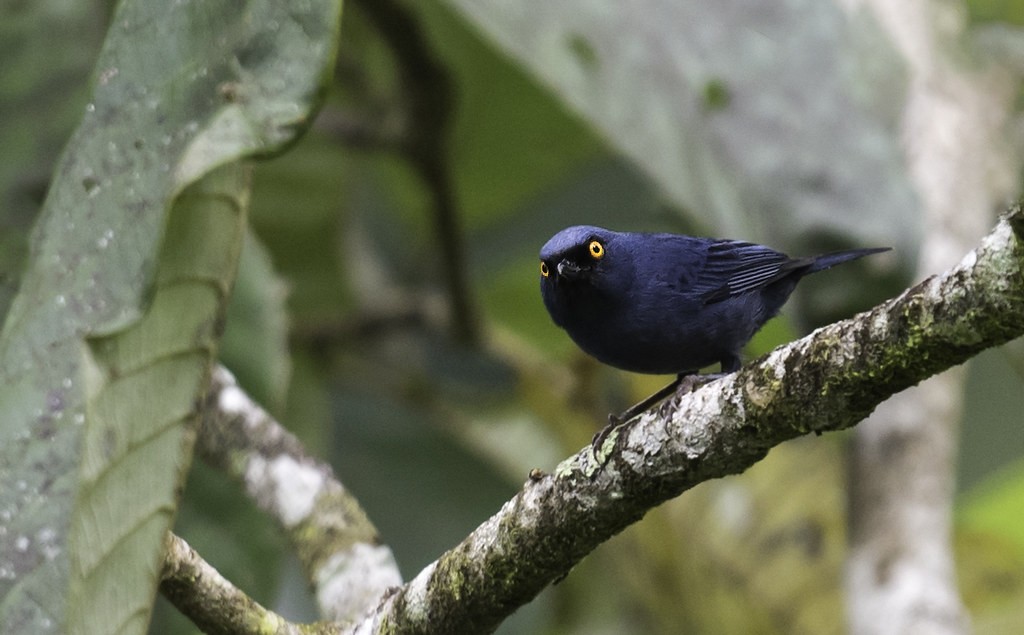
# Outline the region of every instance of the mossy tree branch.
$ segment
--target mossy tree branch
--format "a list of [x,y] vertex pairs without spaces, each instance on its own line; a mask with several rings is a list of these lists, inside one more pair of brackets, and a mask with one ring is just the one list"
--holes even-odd
[[805,433],[841,430],[854,425],[890,396],[982,351],[1024,334],[1024,216],[1019,205],[951,272],[930,278],[868,312],[828,326],[776,350],[734,374],[683,395],[627,423],[607,437],[597,456],[588,448],[563,462],[554,474],[535,477],[494,516],[383,603],[365,623],[354,628],[362,633],[447,633],[490,632],[510,613],[570,570],[583,556],[661,503],[706,480],[740,472],[757,462],[774,446]]

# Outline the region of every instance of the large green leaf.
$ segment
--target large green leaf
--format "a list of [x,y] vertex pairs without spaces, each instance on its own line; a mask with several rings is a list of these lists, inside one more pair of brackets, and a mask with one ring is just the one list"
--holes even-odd
[[142,632],[155,590],[161,537],[174,516],[175,496],[190,456],[188,427],[219,333],[241,243],[247,185],[244,168],[233,164],[204,179],[210,171],[246,156],[276,151],[296,137],[308,120],[333,57],[340,7],[338,0],[295,3],[249,2],[158,3],[128,0],[117,9],[95,70],[93,98],[58,167],[30,245],[30,260],[0,335],[0,483],[0,519],[0,632]]
[[248,170],[233,162],[206,177],[180,195],[170,216],[153,301],[141,320],[116,334],[91,340],[82,361],[85,366],[86,417],[76,502],[68,542],[72,568],[67,621],[71,632],[143,632],[148,621],[148,608],[159,565],[159,550],[153,548],[169,527],[178,489],[190,460],[196,399],[203,392],[242,244],[248,189]]
[[917,234],[917,206],[900,146],[899,121],[905,77],[901,58],[878,25],[865,14],[846,15],[838,3],[810,1],[765,4],[753,10],[747,2],[593,2],[582,0],[552,3],[539,0],[516,2],[513,8],[501,0],[447,0],[453,6],[552,89],[566,104],[586,118],[609,142],[648,173],[675,203],[688,209],[712,232],[768,240],[785,247],[798,228],[847,235],[868,243],[896,236],[908,246]]
[[[90,68],[102,39],[106,19],[99,0],[41,0],[29,3],[0,2],[0,58],[3,62],[3,71],[0,75],[0,146],[4,159],[0,164],[0,325],[14,295],[27,251],[28,228],[38,212],[52,168],[61,149],[78,121],[87,98],[87,82]],[[73,46],[54,44],[52,34],[59,31],[63,42],[74,42]]]

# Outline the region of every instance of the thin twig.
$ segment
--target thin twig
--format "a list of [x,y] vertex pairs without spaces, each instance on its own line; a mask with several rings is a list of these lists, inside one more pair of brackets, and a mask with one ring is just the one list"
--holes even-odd
[[366,14],[394,54],[397,61],[408,114],[401,146],[402,151],[427,185],[433,198],[432,205],[443,270],[451,303],[453,336],[465,344],[478,345],[480,336],[479,320],[470,289],[464,237],[460,223],[448,151],[448,142],[455,101],[455,86],[446,68],[436,57],[418,21],[411,10],[395,0],[357,0],[356,4]]
[[181,538],[168,532],[165,542],[160,588],[162,594],[206,634],[213,635],[311,635],[315,633],[338,633],[338,625],[301,625],[291,624],[279,615],[267,609],[250,598],[222,576]]
[[229,372],[221,367],[214,371],[197,442],[197,449],[203,459],[240,481],[258,506],[278,521],[293,544],[317,598],[322,614],[330,619],[349,620],[363,613],[389,589],[401,584],[402,580],[391,550],[380,542],[378,533],[357,501],[334,476],[329,465],[311,456],[297,439],[289,433],[240,389]]

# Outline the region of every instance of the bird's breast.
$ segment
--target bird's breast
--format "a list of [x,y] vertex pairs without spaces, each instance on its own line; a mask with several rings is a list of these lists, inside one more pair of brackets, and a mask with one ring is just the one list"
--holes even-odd
[[724,352],[719,343],[728,339],[722,332],[735,322],[728,316],[729,305],[725,304],[709,309],[696,299],[679,292],[668,292],[662,287],[657,295],[631,294],[626,302],[579,303],[567,305],[563,327],[580,348],[603,363],[628,371],[653,374],[671,374],[697,370],[720,361]]

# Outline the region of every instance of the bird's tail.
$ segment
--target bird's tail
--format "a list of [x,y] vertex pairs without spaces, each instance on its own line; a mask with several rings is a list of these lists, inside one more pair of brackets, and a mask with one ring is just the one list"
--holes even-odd
[[890,251],[891,247],[883,247],[879,248],[868,248],[848,250],[829,253],[814,257],[813,263],[807,271],[807,273],[812,273],[824,270],[841,263],[857,259],[869,255],[882,252]]

